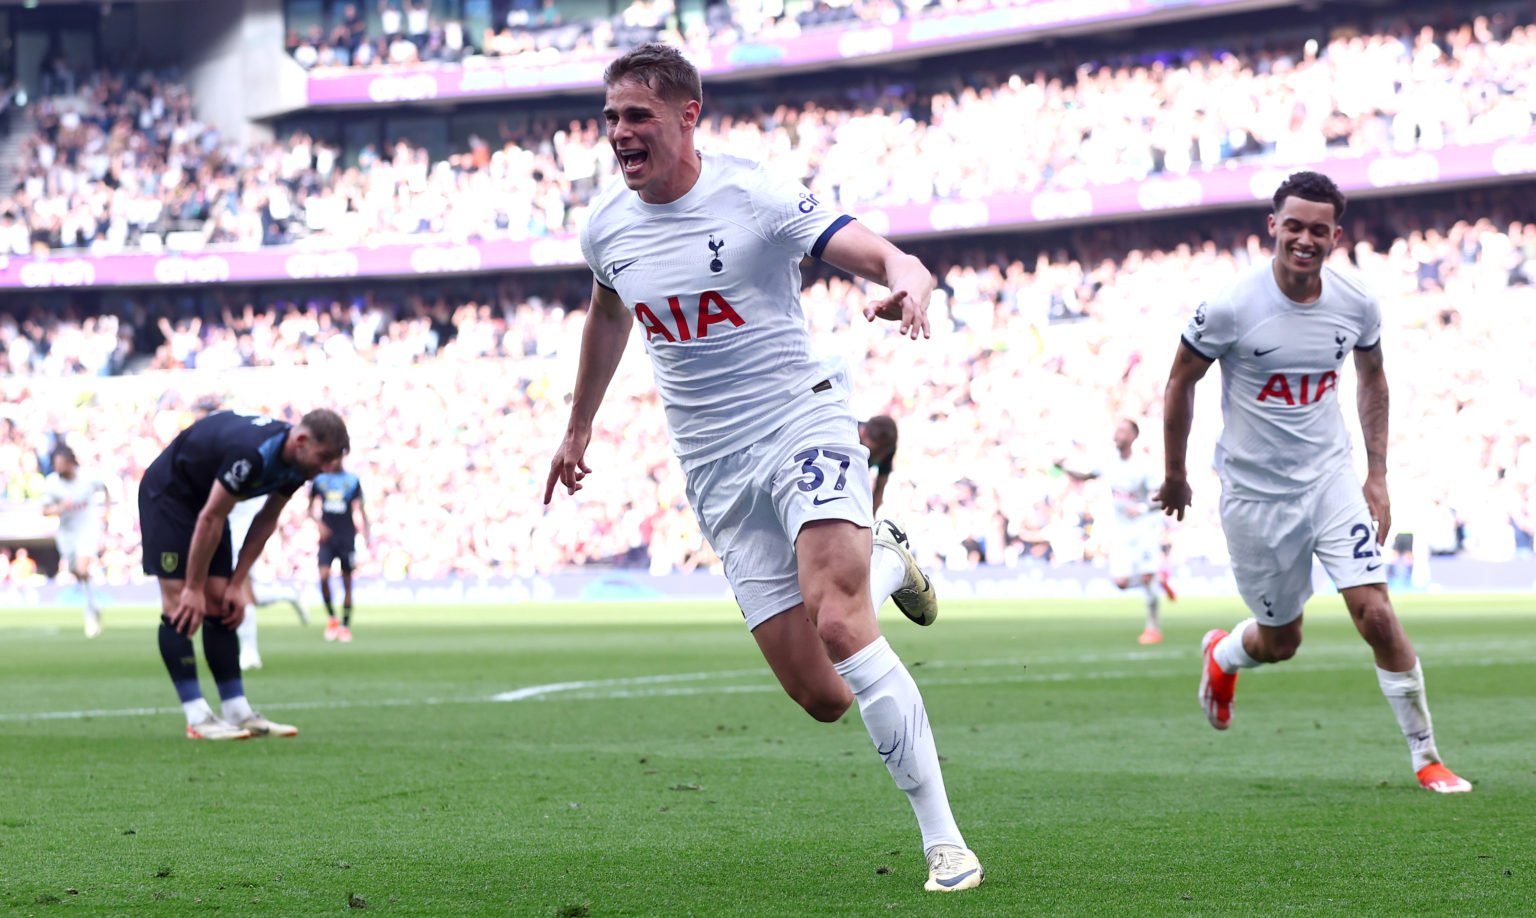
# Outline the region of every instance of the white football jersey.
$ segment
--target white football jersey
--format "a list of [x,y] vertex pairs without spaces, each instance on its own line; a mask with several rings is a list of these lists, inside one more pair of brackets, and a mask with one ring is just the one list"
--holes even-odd
[[1380,346],[1381,317],[1379,304],[1358,279],[1327,266],[1323,269],[1321,297],[1311,304],[1297,303],[1284,296],[1273,276],[1270,261],[1244,275],[1218,296],[1200,305],[1183,334],[1184,344],[1221,365],[1224,426],[1217,445],[1216,466],[1224,486],[1233,496],[1252,500],[1293,496],[1350,463],[1351,441],[1338,402],[1338,374],[1350,350]]
[[1133,450],[1129,458],[1122,458],[1117,450],[1113,449],[1096,471],[1110,489],[1114,511],[1114,528],[1121,532],[1129,532],[1145,528],[1156,528],[1160,518],[1150,501],[1161,484],[1161,470],[1153,464],[1149,456]]
[[842,361],[814,356],[800,301],[801,277],[799,263],[806,255],[819,256],[827,241],[852,218],[829,211],[800,183],[775,177],[757,163],[728,156],[704,155],[700,177],[692,189],[675,202],[652,206],[619,181],[601,193],[581,234],[581,249],[598,282],[614,290],[636,317],[651,359],[674,447],[686,470],[738,450],[787,422],[794,402],[841,369]]
[[77,471],[73,479],[65,480],[55,472],[47,476],[44,487],[44,499],[47,504],[61,503],[84,504],[79,508],[60,512],[58,531],[60,535],[69,536],[94,533],[100,527],[101,511],[101,502],[95,498],[97,493],[106,494],[105,485],[99,480]]

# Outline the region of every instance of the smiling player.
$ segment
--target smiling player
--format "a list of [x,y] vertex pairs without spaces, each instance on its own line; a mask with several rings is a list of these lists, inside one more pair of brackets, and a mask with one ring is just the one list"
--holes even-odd
[[808,255],[887,287],[890,295],[865,307],[866,319],[899,320],[901,332],[915,339],[928,334],[927,306],[935,283],[925,265],[848,217],[829,210],[799,182],[777,179],[754,162],[696,153],[693,140],[703,97],[697,70],[673,47],[648,43],[615,60],[605,72],[607,134],[625,178],[595,201],[580,240],[595,281],[584,331],[569,425],[551,465],[544,496],[547,505],[557,484],[574,494],[590,470],[584,460],[594,417],[636,322],[645,338],[675,449],[686,473],[688,498],[710,543],[717,550],[750,632],[786,692],[818,721],[836,722],[855,701],[877,752],[913,807],[922,835],[931,891],[963,890],[982,883],[983,868],[965,843],[951,812],[923,699],[906,667],[880,632],[874,611],[888,594],[920,624],[933,620],[933,588],[911,558],[898,529],[873,519],[868,457],[848,403],[849,381],[842,363],[814,358],[799,298],[801,259]]
[[[1390,603],[1380,549],[1392,524],[1386,479],[1389,395],[1382,354],[1380,306],[1355,278],[1324,264],[1341,235],[1345,198],[1328,176],[1298,171],[1276,190],[1267,226],[1277,249],[1271,262],[1249,272],[1219,296],[1201,305],[1185,330],[1165,393],[1165,480],[1157,497],[1165,512],[1181,519],[1192,498],[1185,463],[1196,385],[1215,361],[1221,361],[1224,425],[1215,456],[1222,485],[1220,512],[1239,592],[1253,615],[1228,632],[1217,629],[1205,634],[1199,698],[1213,727],[1228,729],[1237,673],[1242,669],[1291,659],[1302,641],[1302,606],[1311,595],[1311,560],[1315,553],[1340,591],[1358,631],[1374,651],[1379,684],[1401,725],[1421,787],[1443,793],[1471,791],[1471,785],[1442,764],[1435,744],[1419,661]],[[1338,373],[1351,350],[1358,378],[1358,408],[1367,454],[1367,475],[1363,490],[1352,467],[1350,440],[1337,399]]]

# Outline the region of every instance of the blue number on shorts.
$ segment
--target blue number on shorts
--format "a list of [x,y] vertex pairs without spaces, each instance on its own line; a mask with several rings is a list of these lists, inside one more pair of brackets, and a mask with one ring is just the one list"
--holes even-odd
[[1361,523],[1351,527],[1350,536],[1359,536],[1359,541],[1355,544],[1353,555],[1356,559],[1379,557],[1379,550],[1374,543],[1370,527],[1366,524]]
[[806,492],[816,490],[825,483],[825,476],[819,467],[815,464],[818,457],[823,456],[839,463],[839,475],[833,487],[834,490],[843,490],[846,483],[847,471],[852,461],[852,456],[831,450],[808,449],[794,455],[794,459],[802,461],[801,471],[809,478],[798,482],[798,489]]
[[815,490],[823,484],[825,479],[821,470],[814,464],[820,453],[817,449],[808,449],[797,454],[792,458],[803,461],[801,472],[811,477],[798,483],[799,490],[806,492]]

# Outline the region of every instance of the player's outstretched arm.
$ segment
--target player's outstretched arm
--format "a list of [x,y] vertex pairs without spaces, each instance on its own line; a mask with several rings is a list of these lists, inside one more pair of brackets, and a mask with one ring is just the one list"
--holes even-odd
[[843,270],[888,288],[892,292],[883,299],[866,304],[864,312],[867,320],[873,321],[877,318],[900,322],[900,333],[914,339],[931,336],[927,313],[930,298],[935,285],[933,276],[919,259],[902,251],[892,243],[855,221],[845,225],[834,234],[822,251],[822,260]]
[[552,460],[543,499],[545,505],[551,501],[557,482],[573,494],[582,488],[581,481],[591,470],[584,462],[584,454],[590,439],[592,423],[622,356],[634,318],[616,292],[594,281],[591,302],[584,328],[570,418],[565,435]]
[[1384,545],[1391,526],[1390,502],[1386,478],[1389,419],[1389,390],[1384,367],[1384,356],[1379,342],[1375,347],[1355,350],[1355,365],[1358,378],[1357,405],[1367,457],[1367,476],[1363,487],[1364,497],[1377,525],[1376,541]]
[[1196,352],[1181,340],[1165,390],[1164,411],[1165,479],[1153,501],[1167,515],[1172,515],[1182,522],[1185,509],[1192,503],[1192,494],[1187,478],[1187,447],[1194,414],[1194,398],[1196,386],[1214,362]]

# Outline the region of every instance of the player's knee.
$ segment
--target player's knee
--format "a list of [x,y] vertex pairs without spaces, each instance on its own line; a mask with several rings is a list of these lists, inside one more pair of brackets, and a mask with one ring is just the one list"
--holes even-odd
[[1373,597],[1365,602],[1355,614],[1362,637],[1372,646],[1390,642],[1397,630],[1395,613],[1389,601],[1384,598]]
[[1267,629],[1261,633],[1260,642],[1263,655],[1259,662],[1272,663],[1283,662],[1294,657],[1298,651],[1302,641],[1302,634],[1299,628],[1289,628],[1287,629]]
[[1127,578],[1116,578],[1113,582],[1118,589],[1125,590],[1129,588],[1131,584],[1130,580]]
[[806,689],[796,697],[796,700],[813,719],[823,723],[832,723],[841,719],[853,702],[852,694],[844,684],[822,690]]
[[852,655],[864,641],[860,640],[865,637],[863,631],[853,619],[852,610],[843,608],[823,608],[819,613],[817,620],[817,632],[822,642],[834,659],[842,659]]

